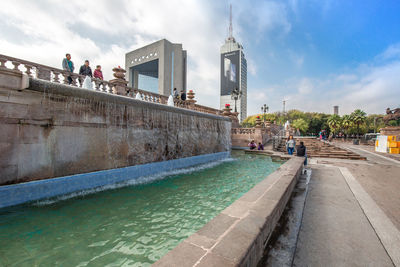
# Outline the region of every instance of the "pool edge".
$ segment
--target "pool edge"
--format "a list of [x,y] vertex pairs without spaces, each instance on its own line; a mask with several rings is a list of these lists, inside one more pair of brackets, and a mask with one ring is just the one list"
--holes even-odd
[[155,175],[173,170],[186,168],[228,158],[231,152],[229,151],[182,158],[166,161],[150,163],[126,167],[79,174],[40,180],[16,184],[0,186],[0,209],[38,200],[44,199],[95,188],[103,186],[110,185],[145,176]]
[[240,198],[226,208],[198,231],[190,236],[152,265],[153,266],[255,266],[262,257],[264,250],[272,233],[284,210],[301,173],[304,159],[296,157],[292,157],[275,171],[268,176],[256,185]]

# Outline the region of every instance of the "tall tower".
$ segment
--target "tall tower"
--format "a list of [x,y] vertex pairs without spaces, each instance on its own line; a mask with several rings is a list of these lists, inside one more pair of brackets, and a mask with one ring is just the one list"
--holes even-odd
[[336,115],[339,115],[339,106],[334,106],[333,109],[334,107],[334,112],[332,112]]
[[220,109],[224,108],[226,104],[230,104],[232,109],[235,110],[235,102],[231,96],[233,90],[237,89],[242,93],[236,104],[239,115],[239,121],[242,122],[247,116],[247,61],[244,54],[242,45],[236,42],[235,38],[233,37],[232,16],[232,5],[230,5],[230,12],[229,35],[225,42],[221,47],[220,51],[221,55],[221,77],[220,100]]

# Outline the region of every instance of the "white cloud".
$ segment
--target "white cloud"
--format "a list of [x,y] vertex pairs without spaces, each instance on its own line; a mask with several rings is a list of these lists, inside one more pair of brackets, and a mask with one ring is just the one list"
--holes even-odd
[[298,88],[298,92],[303,95],[306,95],[311,93],[314,87],[311,81],[307,78],[303,78],[300,82]]
[[247,67],[248,73],[249,73],[254,76],[256,76],[257,72],[257,68],[256,64],[251,58],[247,58]]
[[[75,0],[67,2],[37,1],[3,1],[2,6],[8,7],[0,9],[0,24],[6,24],[7,28],[1,28],[2,37],[0,41],[1,53],[12,56],[60,68],[62,59],[67,51],[72,54],[72,58],[76,66],[82,65],[85,59],[89,59],[92,65],[101,64],[106,79],[112,79],[112,68],[118,65],[125,66],[125,53],[139,47],[160,39],[166,38],[172,42],[182,43],[184,49],[188,51],[188,88],[195,90],[198,103],[215,107],[219,107],[219,49],[226,35],[224,26],[220,22],[225,19],[208,5],[200,1],[181,1],[177,0],[165,1],[150,0],[145,2],[137,1],[107,1],[85,2]],[[14,32],[18,32],[18,38],[11,38]]]

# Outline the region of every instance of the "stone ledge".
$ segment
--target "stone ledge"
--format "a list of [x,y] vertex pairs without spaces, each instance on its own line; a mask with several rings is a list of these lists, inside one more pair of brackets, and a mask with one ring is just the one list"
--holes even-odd
[[139,100],[130,97],[112,94],[99,91],[91,90],[78,87],[72,86],[31,78],[29,81],[29,90],[51,94],[62,95],[64,96],[75,97],[113,103],[116,103],[126,105],[132,105],[139,106],[161,110],[169,112],[180,113],[186,114],[227,121],[231,121],[231,118],[196,111],[177,107],[173,107],[163,104],[156,103]]
[[302,169],[304,158],[293,157],[282,165],[278,170],[271,174],[224,210],[201,229],[186,239],[181,244],[187,243],[204,251],[197,254],[197,260],[193,259],[193,248],[186,245],[179,245],[168,253],[153,265],[156,266],[231,266],[256,266],[262,256],[266,245],[291,195]]

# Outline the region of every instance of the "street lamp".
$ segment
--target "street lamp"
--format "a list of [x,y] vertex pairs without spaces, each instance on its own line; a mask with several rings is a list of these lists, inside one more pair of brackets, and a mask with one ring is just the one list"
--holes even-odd
[[242,94],[242,91],[238,91],[240,90],[238,88],[234,88],[236,89],[233,89],[231,95],[231,99],[235,101],[235,108],[234,112],[237,112],[237,103],[236,105],[238,98],[239,100]]
[[263,112],[263,119],[265,125],[265,116],[266,112],[270,111],[269,110],[269,107],[265,104],[261,107],[261,111]]

